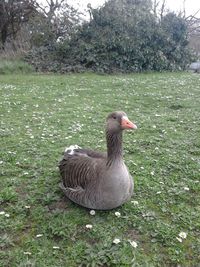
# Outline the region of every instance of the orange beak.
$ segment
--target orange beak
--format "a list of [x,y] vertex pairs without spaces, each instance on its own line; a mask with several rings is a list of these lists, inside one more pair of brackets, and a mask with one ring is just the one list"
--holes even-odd
[[127,118],[129,117],[123,116],[121,121],[121,125],[123,129],[137,129],[137,126],[132,122]]

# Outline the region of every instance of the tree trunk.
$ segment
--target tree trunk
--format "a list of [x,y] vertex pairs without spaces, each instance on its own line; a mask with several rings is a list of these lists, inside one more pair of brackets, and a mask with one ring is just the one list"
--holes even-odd
[[5,45],[8,35],[7,25],[3,25],[5,26],[1,29],[1,37],[2,49],[4,50],[5,49]]

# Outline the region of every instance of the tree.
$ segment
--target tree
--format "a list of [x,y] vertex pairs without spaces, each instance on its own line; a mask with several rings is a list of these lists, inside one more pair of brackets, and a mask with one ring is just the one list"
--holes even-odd
[[[153,27],[156,22],[151,12],[151,0],[110,0],[104,4],[104,6],[98,9],[92,9],[90,6],[91,20],[89,23],[85,23],[71,40],[69,44],[69,48],[66,52],[66,57],[73,54],[72,58],[87,68],[99,69],[99,70],[108,72],[113,70],[132,71],[139,71],[146,68],[146,59],[142,54],[142,50],[148,49],[148,41],[152,32],[148,30]],[[72,47],[74,48],[72,52]]]
[[5,44],[8,40],[13,43],[14,47],[14,41],[19,34],[21,30],[27,34],[24,36],[30,43],[31,47],[38,46],[46,45],[62,38],[67,38],[74,29],[75,25],[80,22],[80,13],[75,9],[67,3],[67,0],[46,0],[46,2],[43,1],[43,5],[36,0],[0,0],[0,42],[4,50]]
[[[56,44],[51,52],[45,51],[45,58],[52,60],[56,71],[62,68],[62,71],[90,70],[104,72],[113,72],[117,71],[124,72],[134,72],[150,70],[158,70],[156,71],[169,70],[184,69],[189,62],[190,58],[190,54],[187,48],[188,41],[187,30],[187,25],[181,16],[171,13],[164,13],[165,0],[162,3],[161,10],[158,15],[154,7],[155,12],[152,12],[153,6],[151,0],[108,0],[102,7],[95,9],[88,5],[90,16],[90,21],[77,26],[75,31],[71,32],[70,36],[64,36],[64,41]],[[51,64],[42,62],[43,68]],[[44,50],[40,55],[44,56]]]
[[36,0],[35,5],[37,9],[38,13],[29,23],[29,27],[31,34],[31,43],[32,47],[38,47],[43,46],[50,45],[65,38],[69,37],[74,30],[76,25],[80,23],[80,12],[72,7],[72,6],[68,4],[66,0],[47,0],[41,5]]
[[13,39],[15,39],[17,35],[17,34],[21,28],[21,25],[27,22],[30,18],[32,14],[36,11],[34,7],[34,1],[32,0],[19,0],[21,1],[15,0],[1,0],[0,5],[0,40],[3,49],[5,48],[5,44],[8,38],[9,37]]
[[189,29],[189,44],[191,48],[196,54],[199,59],[200,57],[200,18],[198,18],[194,16],[189,16],[191,17],[187,17],[186,21]]
[[176,67],[183,69],[186,67],[189,62],[190,58],[190,53],[188,49],[188,33],[186,21],[179,15],[173,14],[175,13],[170,12],[164,16],[161,22],[161,35],[162,33],[164,43],[163,44],[162,50],[167,60],[169,69],[176,69]]

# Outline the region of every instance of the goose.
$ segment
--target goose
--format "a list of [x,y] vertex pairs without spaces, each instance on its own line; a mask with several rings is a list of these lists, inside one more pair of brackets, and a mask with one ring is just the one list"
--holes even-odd
[[108,115],[106,121],[106,129],[107,153],[103,153],[87,149],[83,149],[76,145],[75,146],[71,146],[65,150],[63,158],[59,164],[59,168],[62,179],[60,187],[67,198],[79,205],[90,209],[99,210],[108,210],[116,208],[120,206],[130,199],[133,193],[133,188],[134,186],[133,179],[128,170],[124,162],[122,152],[122,133],[124,129],[137,129],[137,126],[129,120],[125,112],[121,111],[115,111]]

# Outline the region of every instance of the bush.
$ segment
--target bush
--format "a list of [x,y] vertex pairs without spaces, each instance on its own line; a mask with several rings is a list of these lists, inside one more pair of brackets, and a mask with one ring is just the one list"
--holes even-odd
[[43,47],[35,50],[29,55],[29,61],[39,70],[43,70],[59,72],[78,71],[78,72],[88,70],[98,72],[112,73],[113,72],[139,72],[143,71],[184,70],[191,60],[191,54],[188,48],[187,31],[187,26],[184,19],[173,13],[168,13],[160,19],[151,12],[151,0],[132,1],[128,0],[108,0],[104,6],[98,9],[91,9],[91,21],[83,24],[77,30],[69,39],[59,43],[53,43],[47,47]]

